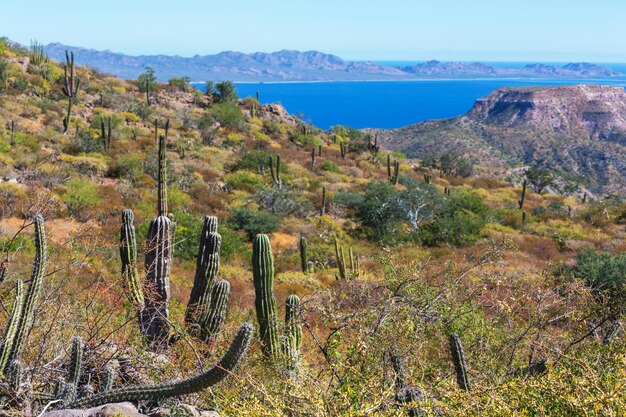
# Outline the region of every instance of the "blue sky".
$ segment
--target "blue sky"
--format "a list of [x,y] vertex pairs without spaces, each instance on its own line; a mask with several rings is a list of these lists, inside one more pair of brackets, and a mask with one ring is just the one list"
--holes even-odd
[[333,53],[347,59],[401,60],[441,59],[508,61],[561,61],[626,62],[626,1],[622,0],[531,0],[521,1],[499,0],[379,0],[223,0],[217,1],[111,0],[103,1],[28,0],[3,2],[0,35],[27,44],[31,38],[44,43],[56,41],[71,45],[113,50],[130,54],[177,54],[185,56],[231,50],[247,52],[285,49],[316,50]]

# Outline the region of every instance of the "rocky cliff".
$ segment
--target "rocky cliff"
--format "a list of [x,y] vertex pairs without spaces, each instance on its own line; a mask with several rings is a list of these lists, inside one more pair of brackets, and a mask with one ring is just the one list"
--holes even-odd
[[597,192],[626,192],[626,91],[620,87],[589,85],[530,88],[507,88],[499,89],[478,100],[470,111],[456,118],[424,122],[398,129],[379,131],[380,138],[384,146],[404,152],[413,157],[437,156],[451,149],[468,153],[481,165],[490,169],[520,165],[532,165],[550,168]]

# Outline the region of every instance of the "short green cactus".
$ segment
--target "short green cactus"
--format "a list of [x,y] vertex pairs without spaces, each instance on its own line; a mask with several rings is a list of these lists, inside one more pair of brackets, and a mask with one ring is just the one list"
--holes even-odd
[[218,363],[202,374],[182,381],[175,381],[152,385],[125,387],[97,393],[87,397],[65,403],[70,408],[82,408],[93,407],[104,404],[129,401],[156,400],[185,395],[200,391],[218,383],[231,374],[235,367],[240,363],[246,352],[252,337],[253,328],[251,324],[245,323],[239,330],[227,352]]
[[68,383],[78,386],[82,369],[82,361],[84,350],[84,344],[82,338],[79,336],[77,336],[72,339],[71,360],[70,359],[69,374],[67,380]]
[[274,276],[274,261],[268,236],[260,234],[253,239],[252,264],[255,293],[255,305],[263,353],[267,356],[274,356],[279,352],[277,322],[276,311],[276,302],[274,296],[273,284]]
[[111,365],[106,365],[103,369],[103,373],[102,373],[100,385],[100,392],[106,392],[112,390],[114,383],[116,375],[115,369]]
[[461,340],[457,334],[451,334],[449,338],[450,348],[457,379],[457,382],[460,388],[466,391],[470,391],[472,388],[470,380],[467,371],[467,367],[464,350]]
[[300,303],[300,299],[296,294],[292,294],[287,297],[285,304],[285,316],[284,339],[283,349],[287,357],[294,361],[299,361],[302,339],[302,330],[300,320],[301,307]]

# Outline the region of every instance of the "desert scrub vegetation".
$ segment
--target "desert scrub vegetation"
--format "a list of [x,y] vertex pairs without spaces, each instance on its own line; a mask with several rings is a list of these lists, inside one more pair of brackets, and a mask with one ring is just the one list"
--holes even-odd
[[[289,114],[276,104],[262,105],[254,98],[238,98],[232,82],[210,83],[206,92],[192,91],[182,77],[162,85],[150,68],[136,81],[119,80],[71,63],[48,61],[36,44],[31,50],[0,41],[0,319],[1,349],[0,409],[9,415],[39,415],[42,410],[125,399],[134,400],[147,412],[159,406],[175,409],[182,401],[226,415],[397,416],[405,415],[560,416],[618,416],[626,406],[622,385],[626,347],[620,331],[623,318],[625,201],[619,196],[584,196],[550,193],[550,173],[534,170],[512,182],[477,175],[481,168],[455,154],[424,162],[382,149],[371,134],[339,125],[325,132]],[[223,365],[232,371],[218,386],[204,388],[227,375],[212,367],[227,352]],[[15,351],[5,340],[19,340]]]

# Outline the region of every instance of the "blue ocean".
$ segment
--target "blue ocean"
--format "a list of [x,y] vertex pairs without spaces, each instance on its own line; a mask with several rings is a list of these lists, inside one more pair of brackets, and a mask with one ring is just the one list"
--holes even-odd
[[[547,86],[585,84],[596,84],[626,86],[626,77],[591,80],[570,79],[504,79],[381,81],[351,82],[237,83],[237,89],[240,97],[254,96],[258,91],[260,103],[281,103],[290,113],[299,115],[307,121],[323,129],[339,124],[356,128],[395,128],[430,119],[448,118],[459,115],[469,110],[477,99],[501,87],[528,86]],[[626,72],[623,65],[616,69]],[[203,89],[202,84],[193,84],[198,88]]]

